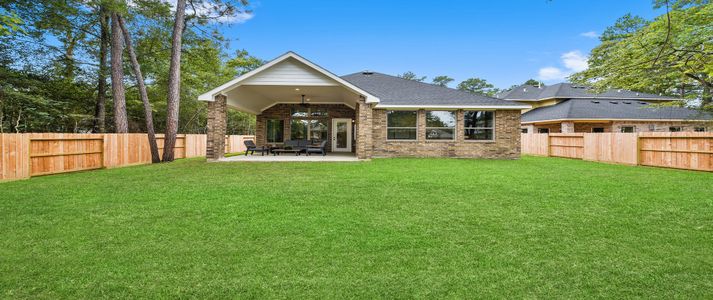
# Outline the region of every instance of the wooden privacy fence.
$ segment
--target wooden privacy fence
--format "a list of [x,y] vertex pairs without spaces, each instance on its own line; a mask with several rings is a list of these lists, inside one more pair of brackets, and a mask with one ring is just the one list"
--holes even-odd
[[[26,179],[32,176],[36,176],[105,168],[110,168],[151,163],[151,157],[148,140],[146,134],[69,134],[47,133],[29,133],[25,134],[0,134],[0,180]],[[177,136],[177,140],[174,148],[175,158],[184,158],[205,156],[206,146],[206,135],[196,134],[182,134]],[[254,140],[254,136],[246,136],[232,135],[226,137],[226,153],[241,152],[245,150],[243,141],[247,139]],[[157,135],[157,142],[159,153],[163,154],[164,135]]]
[[657,132],[648,132],[644,133],[580,133],[558,134],[521,134],[522,154],[571,158],[602,162],[695,170],[706,171],[713,171],[713,133],[684,132],[661,133]]

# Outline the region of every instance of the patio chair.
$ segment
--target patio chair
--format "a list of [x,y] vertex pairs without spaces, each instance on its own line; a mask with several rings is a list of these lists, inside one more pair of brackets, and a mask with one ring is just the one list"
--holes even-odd
[[308,146],[305,151],[308,154],[306,155],[310,155],[310,153],[320,153],[324,156],[326,155],[326,151],[325,149],[327,142],[328,141],[322,141],[319,146]]
[[263,157],[265,153],[269,153],[269,149],[264,146],[259,147],[251,140],[246,140],[245,139],[244,144],[246,147],[245,155],[247,156],[249,152],[252,155],[254,155],[254,152],[260,152]]

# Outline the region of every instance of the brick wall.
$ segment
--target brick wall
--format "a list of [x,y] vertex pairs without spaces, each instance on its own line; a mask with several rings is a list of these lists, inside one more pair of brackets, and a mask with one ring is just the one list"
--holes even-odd
[[226,121],[226,103],[227,99],[226,96],[218,95],[212,102],[208,102],[207,130],[206,151],[206,156],[208,160],[216,160],[224,157],[225,147]]
[[425,110],[418,110],[417,141],[387,141],[386,110],[374,109],[372,121],[373,157],[399,157],[403,156],[426,157],[460,157],[483,158],[497,158],[514,159],[520,157],[520,110],[504,110],[495,112],[495,136],[493,141],[464,141],[463,116],[463,110],[457,111],[456,139],[452,141],[444,141],[426,140],[425,136],[426,132],[426,114]]

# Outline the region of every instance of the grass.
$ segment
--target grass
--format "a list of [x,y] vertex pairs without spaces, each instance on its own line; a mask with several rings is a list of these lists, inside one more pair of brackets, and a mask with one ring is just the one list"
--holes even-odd
[[359,163],[206,163],[200,159],[179,160],[173,163],[42,177],[0,184],[0,298],[465,298],[713,298],[713,173],[622,166],[552,158],[525,157],[517,161],[438,159],[381,159]]

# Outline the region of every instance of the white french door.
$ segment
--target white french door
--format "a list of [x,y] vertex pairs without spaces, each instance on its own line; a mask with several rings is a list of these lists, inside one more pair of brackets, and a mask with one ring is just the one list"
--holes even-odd
[[332,143],[331,152],[351,152],[352,148],[352,119],[347,119],[336,118],[332,120]]

